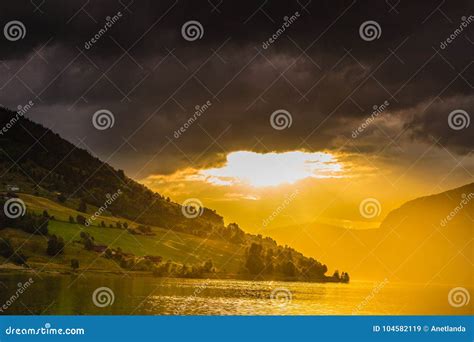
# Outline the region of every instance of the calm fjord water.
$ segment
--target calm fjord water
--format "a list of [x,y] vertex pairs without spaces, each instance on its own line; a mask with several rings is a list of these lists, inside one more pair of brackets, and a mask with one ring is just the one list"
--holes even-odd
[[[448,293],[452,286],[390,283],[392,282],[353,282],[349,284],[289,282],[258,282],[238,280],[171,279],[145,277],[123,277],[107,275],[82,277],[41,275],[42,279],[33,276],[34,283],[20,294],[1,314],[104,314],[127,315],[132,314],[155,315],[315,315],[388,314],[392,315],[413,314],[472,314],[472,303],[459,308],[452,307],[447,300]],[[0,292],[0,305],[6,303],[21,285],[31,277],[25,274],[17,275],[1,274],[0,281],[3,285]],[[96,306],[92,299],[94,291],[102,287],[107,287],[113,291],[113,304],[102,307]]]

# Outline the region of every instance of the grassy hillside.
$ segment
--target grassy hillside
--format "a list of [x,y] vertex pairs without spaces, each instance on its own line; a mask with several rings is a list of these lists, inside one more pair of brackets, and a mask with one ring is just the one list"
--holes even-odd
[[[270,239],[248,235],[248,243],[230,242],[225,239],[206,238],[150,225],[148,234],[133,234],[141,224],[120,217],[107,215],[97,217],[95,225],[87,226],[69,221],[70,216],[74,218],[78,215],[88,215],[46,198],[21,193],[17,196],[24,202],[28,213],[40,217],[46,212],[49,216],[47,234],[34,235],[18,229],[0,229],[0,238],[9,240],[14,250],[27,257],[27,264],[37,271],[71,271],[70,264],[72,259],[78,259],[81,271],[92,271],[121,273],[131,271],[151,271],[170,262],[174,270],[193,269],[211,260],[217,277],[249,277],[248,267],[249,249],[258,250],[266,258],[261,267],[273,267],[270,271],[262,269],[258,276],[266,279],[274,277],[295,280],[304,275],[304,280],[339,281],[331,277],[325,278],[326,266],[306,257],[290,248],[278,246]],[[108,258],[104,250],[87,250],[82,236],[83,232],[89,234],[93,239],[95,246],[123,254],[128,261],[133,260],[132,265],[123,266],[122,259]],[[52,235],[63,239],[65,246],[63,253],[51,257],[47,255],[46,250]],[[162,262],[148,263],[145,268],[141,266],[150,256],[161,257]],[[10,269],[12,260],[7,265],[5,257],[0,262]],[[118,222],[122,223],[122,228],[108,227]],[[123,228],[123,222],[128,222],[128,229]],[[101,221],[105,222],[106,226],[99,226]],[[259,244],[250,243],[256,240]]]
[[75,240],[79,240],[79,235],[81,231],[89,232],[94,238],[97,244],[105,245],[111,248],[116,248],[120,247],[124,252],[133,254],[137,256],[143,256],[148,255],[161,256],[165,260],[169,260],[190,265],[202,263],[209,259],[212,259],[217,268],[236,273],[239,269],[239,265],[243,264],[244,250],[234,256],[239,247],[233,244],[223,242],[214,240],[206,240],[187,234],[177,233],[158,228],[152,228],[153,232],[156,236],[147,236],[133,235],[122,229],[111,228],[89,227],[84,227],[77,224],[72,224],[64,222],[50,221],[49,229],[50,233],[63,237],[66,243],[71,243]]
[[[117,170],[93,156],[88,151],[78,148],[50,130],[23,117],[17,118],[14,124],[10,124],[17,114],[4,108],[0,108],[0,127],[8,125],[9,129],[5,134],[0,135],[0,169],[4,170],[0,180],[3,190],[8,183],[18,185],[27,192],[52,199],[59,193],[66,199],[65,206],[71,205],[82,200],[92,207],[100,207],[104,204],[107,194],[112,194],[120,190],[122,194],[108,208],[109,212],[115,215],[139,222],[143,224],[166,226],[178,231],[185,231],[195,234],[205,235],[212,231],[214,227],[223,226],[223,219],[211,209],[203,208],[203,214],[193,220],[193,226],[189,227],[189,221],[182,214],[180,205],[149,189],[126,176],[122,170]],[[41,144],[36,143],[41,138]]]
[[[154,236],[134,235],[123,229],[93,226],[86,227],[76,223],[72,224],[68,222],[69,216],[75,217],[80,214],[85,214],[72,209],[68,208],[48,199],[27,194],[20,194],[19,197],[23,200],[30,211],[40,214],[45,210],[56,219],[49,220],[49,233],[62,237],[67,247],[65,255],[74,258],[78,249],[84,248],[73,242],[80,240],[80,232],[85,231],[92,235],[98,245],[105,245],[111,248],[121,248],[124,252],[139,256],[149,255],[162,257],[163,259],[190,265],[203,263],[211,258],[218,269],[226,272],[237,273],[243,263],[245,250],[239,246],[228,242],[210,239],[204,239],[188,234],[151,226]],[[107,225],[119,222],[128,222],[130,227],[136,227],[137,223],[117,217],[107,216],[99,216],[97,222],[104,221]],[[33,241],[45,245],[40,250],[46,250],[46,238],[33,236]],[[20,249],[29,256],[34,249],[28,244]],[[25,233],[21,232],[14,236],[19,242],[23,237],[26,241]],[[109,264],[107,268],[109,271],[117,266]],[[8,230],[7,235],[13,234],[12,230]],[[4,236],[4,232],[0,230],[0,236]],[[89,260],[83,260],[87,266]]]
[[[98,272],[104,271],[121,273],[124,271],[112,260],[98,257],[97,253],[85,250],[81,244],[75,243],[66,244],[63,254],[53,257],[46,255],[47,242],[47,238],[43,236],[33,235],[24,232],[20,230],[7,228],[0,231],[0,238],[9,239],[16,250],[28,256],[28,264],[35,272],[50,271],[71,271],[70,267],[71,259],[75,259],[79,260],[82,269],[87,267],[89,271]],[[0,256],[0,263],[7,269],[14,267],[10,260]]]

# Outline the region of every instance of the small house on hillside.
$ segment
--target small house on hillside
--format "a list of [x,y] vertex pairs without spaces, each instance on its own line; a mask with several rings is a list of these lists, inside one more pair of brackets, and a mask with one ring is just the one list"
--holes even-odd
[[155,263],[160,263],[162,261],[162,257],[160,256],[155,256],[147,255],[144,257],[147,261],[148,260]]
[[17,185],[13,185],[9,184],[6,187],[7,191],[12,192],[16,192],[20,191],[20,189]]
[[99,253],[103,253],[107,250],[107,246],[105,245],[94,245],[93,247],[92,245],[92,250]]

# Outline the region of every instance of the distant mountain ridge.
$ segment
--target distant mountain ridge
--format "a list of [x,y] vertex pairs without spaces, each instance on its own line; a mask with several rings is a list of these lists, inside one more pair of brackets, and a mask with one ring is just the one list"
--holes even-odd
[[[356,230],[316,223],[303,225],[296,225],[273,230],[269,234],[279,242],[295,236],[292,245],[304,253],[319,258],[324,258],[327,262],[336,264],[361,278],[372,279],[390,279],[394,281],[431,282],[473,284],[474,274],[472,268],[474,256],[474,182],[460,187],[443,192],[418,198],[407,202],[400,207],[391,211],[382,222],[378,229]],[[304,234],[298,234],[304,230],[319,244],[318,248],[308,247]]]
[[[468,227],[470,222],[474,227],[474,182],[460,187],[437,194],[421,197],[407,202],[397,209],[390,212],[381,224],[381,229],[387,229],[401,223],[403,218],[411,220],[422,220],[425,224],[422,226],[426,227],[427,223],[444,227],[451,226]],[[453,212],[452,218],[450,213]],[[448,212],[445,211],[451,208]]]

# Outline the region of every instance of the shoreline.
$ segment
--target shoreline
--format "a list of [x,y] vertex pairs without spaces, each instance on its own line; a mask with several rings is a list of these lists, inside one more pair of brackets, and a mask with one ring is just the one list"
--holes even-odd
[[118,276],[126,274],[138,278],[171,279],[220,280],[240,280],[260,282],[268,282],[272,281],[283,282],[319,283],[333,283],[350,284],[346,282],[336,281],[328,277],[330,279],[319,281],[320,280],[283,278],[268,278],[260,277],[257,279],[245,274],[226,274],[210,273],[203,277],[196,278],[190,277],[165,277],[155,276],[152,272],[144,271],[132,271],[122,272],[106,270],[88,270],[76,272],[62,269],[56,269],[38,270],[34,268],[28,268],[9,263],[5,264],[0,264],[0,275],[36,274],[55,276],[69,276],[93,275],[97,276],[102,275],[109,275]]

